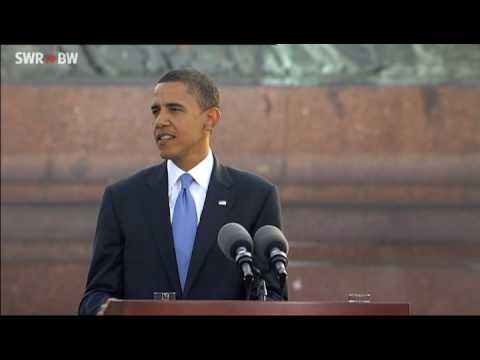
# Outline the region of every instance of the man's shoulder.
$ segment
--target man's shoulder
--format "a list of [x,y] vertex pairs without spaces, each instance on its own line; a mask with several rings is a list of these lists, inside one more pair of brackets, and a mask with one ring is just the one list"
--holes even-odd
[[127,191],[147,183],[149,179],[160,175],[161,168],[165,165],[163,163],[155,165],[147,167],[139,170],[131,175],[127,176],[116,181],[109,185],[108,187],[114,191],[117,192]]
[[243,186],[249,187],[253,187],[262,189],[266,190],[270,190],[275,185],[271,181],[264,177],[255,173],[230,166],[223,165],[228,172],[232,179],[235,184],[239,184]]

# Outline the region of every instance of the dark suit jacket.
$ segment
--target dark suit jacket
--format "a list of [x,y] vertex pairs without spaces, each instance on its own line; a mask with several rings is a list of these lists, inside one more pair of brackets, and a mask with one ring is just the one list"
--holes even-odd
[[[225,223],[235,222],[244,226],[253,237],[257,229],[268,224],[281,228],[281,213],[278,193],[276,187],[264,179],[252,174],[221,165],[214,156],[214,166],[198,228],[184,291],[182,292],[178,274],[170,219],[168,195],[168,179],[166,162],[143,170],[132,176],[107,187],[104,193],[99,213],[93,249],[93,255],[88,275],[85,293],[79,307],[79,314],[95,314],[108,296],[123,299],[152,299],[155,291],[176,292],[177,299],[246,299],[240,272],[235,263],[225,257],[216,243],[218,232]],[[269,299],[288,300],[288,290],[280,291],[280,286],[272,271],[265,274]],[[218,206],[218,200],[227,200],[227,206]],[[255,288],[252,292],[252,299],[256,293]]]

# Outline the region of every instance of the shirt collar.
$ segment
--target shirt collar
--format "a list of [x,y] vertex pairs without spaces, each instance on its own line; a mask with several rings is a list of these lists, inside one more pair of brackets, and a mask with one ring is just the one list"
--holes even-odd
[[[214,163],[213,156],[211,149],[209,147],[208,156],[204,159],[193,168],[188,171],[188,172],[193,178],[205,191],[207,191],[210,178]],[[168,183],[169,185],[169,193],[172,191],[173,187],[177,182],[182,175],[186,172],[180,168],[171,160],[167,160]]]

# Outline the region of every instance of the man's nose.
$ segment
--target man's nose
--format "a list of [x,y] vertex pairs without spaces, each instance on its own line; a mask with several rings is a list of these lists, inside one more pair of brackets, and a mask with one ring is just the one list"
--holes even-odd
[[155,120],[154,125],[159,127],[166,126],[170,124],[170,121],[167,115],[165,114],[159,114]]

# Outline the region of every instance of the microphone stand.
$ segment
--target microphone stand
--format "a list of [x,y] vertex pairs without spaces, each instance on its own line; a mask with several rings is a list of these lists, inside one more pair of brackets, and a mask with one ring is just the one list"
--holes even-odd
[[267,294],[266,283],[264,279],[261,279],[260,282],[259,286],[257,290],[258,296],[259,301],[267,301]]
[[[267,301],[267,291],[266,284],[265,280],[261,277],[261,271],[256,267],[252,266],[254,274],[256,279],[259,279],[258,284],[259,282],[259,285],[257,289],[257,296],[259,301]],[[250,298],[250,293],[248,293],[247,296],[247,300],[251,299]]]
[[254,281],[252,279],[248,278],[249,279],[244,279],[244,284],[246,291],[246,300],[250,300],[251,293],[252,287],[252,285]]
[[288,274],[286,269],[288,262],[287,254],[279,249],[274,249],[271,253],[271,264],[275,266],[278,280],[279,280],[280,284],[281,291],[283,292],[285,287]]
[[252,271],[253,267],[254,268],[252,260],[252,256],[250,252],[246,248],[242,246],[237,249],[237,254],[235,258],[235,261],[242,272],[242,278],[246,293],[246,300],[249,300],[253,283],[254,283],[254,270]]

